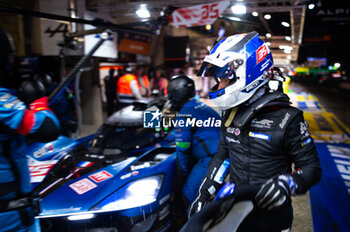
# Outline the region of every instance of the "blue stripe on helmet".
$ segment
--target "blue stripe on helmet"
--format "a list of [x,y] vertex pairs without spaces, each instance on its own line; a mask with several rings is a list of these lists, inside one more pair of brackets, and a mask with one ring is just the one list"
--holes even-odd
[[228,37],[227,37],[223,39],[219,42],[218,43],[218,44],[214,46],[212,50],[210,51],[210,55],[214,53],[215,53],[215,52],[217,49]]
[[210,92],[208,93],[209,99],[213,99],[216,98],[225,94],[225,88],[218,90],[214,92]]

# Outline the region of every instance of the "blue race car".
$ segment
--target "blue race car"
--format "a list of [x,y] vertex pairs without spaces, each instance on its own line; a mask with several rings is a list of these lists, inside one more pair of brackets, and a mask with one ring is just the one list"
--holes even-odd
[[38,217],[43,231],[131,231],[135,232],[148,231],[166,231],[170,229],[171,223],[171,211],[174,187],[176,163],[175,147],[160,147],[146,152],[137,157],[121,153],[118,160],[115,156],[115,163],[109,160],[110,164],[104,158],[83,152],[67,156],[58,163],[50,172],[46,178],[36,189],[42,198],[42,211]]
[[78,147],[86,146],[89,141],[95,136],[93,135],[88,136],[78,139],[72,139],[61,135],[55,140],[51,142],[47,143],[33,143],[28,146],[28,150],[29,152],[27,156],[29,169],[31,178],[31,183],[33,188],[38,185],[42,181],[53,166],[63,157],[67,154],[74,149]]
[[[170,207],[173,197],[175,177],[176,158],[173,140],[175,136],[163,129],[141,128],[143,110],[150,108],[143,103],[125,108],[111,116],[99,130],[88,146],[76,149],[61,158],[50,170],[43,181],[34,190],[42,199],[42,212],[38,215],[43,231],[90,231],[95,229],[99,231],[105,229],[109,231],[165,231],[171,227]],[[152,106],[156,105],[153,101]]]
[[141,154],[146,151],[155,147],[166,146],[173,140],[172,133],[168,133],[167,129],[146,129],[142,128],[143,111],[149,108],[161,109],[167,99],[159,98],[145,100],[141,102],[136,102],[132,105],[122,109],[111,115],[103,125],[99,129],[96,133],[79,139],[72,139],[65,136],[60,136],[57,140],[47,143],[33,143],[29,145],[28,162],[31,177],[31,181],[33,188],[39,184],[44,179],[51,169],[60,159],[73,150],[78,149],[85,149],[89,147],[92,153],[102,153],[110,156],[117,155],[122,151],[127,152],[131,155]]

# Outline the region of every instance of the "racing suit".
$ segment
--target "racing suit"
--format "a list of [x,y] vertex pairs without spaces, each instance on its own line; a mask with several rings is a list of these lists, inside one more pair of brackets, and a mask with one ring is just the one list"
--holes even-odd
[[[187,203],[192,203],[195,199],[200,185],[208,169],[210,161],[217,151],[219,139],[219,131],[220,125],[215,127],[214,123],[221,120],[218,113],[208,106],[196,99],[192,99],[185,103],[184,105],[178,113],[175,119],[176,124],[175,129],[176,151],[179,165],[183,174],[187,178],[183,186],[182,193],[186,198]],[[198,121],[207,122],[207,127],[204,123],[201,127],[195,124]],[[185,123],[181,127],[181,120]]]
[[[288,95],[276,92],[267,94],[260,99],[253,103],[248,105],[241,105],[236,112],[234,118],[230,121],[230,116],[234,109],[228,111],[223,117],[223,122],[220,131],[220,141],[218,151],[213,160],[210,166],[207,174],[203,182],[197,199],[204,197],[207,199],[218,189],[223,181],[225,172],[229,166],[230,182],[235,184],[237,188],[248,184],[259,185],[263,184],[268,180],[283,174],[291,175],[296,185],[295,194],[303,194],[313,185],[319,181],[321,175],[321,171],[315,146],[308,130],[308,125],[303,116],[303,112],[296,108],[290,106]],[[295,166],[295,171],[292,171],[292,162]],[[225,161],[227,158],[229,161],[229,165]]]
[[30,105],[28,110],[25,104],[12,94],[12,91],[0,87],[0,179],[0,227],[2,231],[28,231],[33,223],[34,217],[32,209],[29,205],[20,209],[14,209],[10,207],[9,201],[22,199],[27,196],[31,190],[30,179],[26,155],[26,144],[24,138],[25,135],[35,141],[46,142],[55,139],[59,133],[59,124],[57,119],[48,107],[47,97],[40,98],[34,101]]

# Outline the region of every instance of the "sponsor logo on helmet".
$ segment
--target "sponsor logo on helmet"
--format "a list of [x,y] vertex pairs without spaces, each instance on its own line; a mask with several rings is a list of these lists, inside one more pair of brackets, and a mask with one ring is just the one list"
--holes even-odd
[[246,92],[247,93],[249,92],[261,84],[261,83],[264,81],[260,78],[256,80],[247,86],[242,92]]
[[268,52],[268,50],[265,44],[264,44],[257,50],[256,55],[257,53],[257,63],[259,63],[267,56]]
[[262,71],[266,70],[266,68],[270,65],[268,64],[272,63],[271,59],[267,59],[261,66],[260,71]]

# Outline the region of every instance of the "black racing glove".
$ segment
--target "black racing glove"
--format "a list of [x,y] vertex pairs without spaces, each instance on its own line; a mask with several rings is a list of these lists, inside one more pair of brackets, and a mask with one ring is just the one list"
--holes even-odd
[[17,93],[17,96],[27,105],[29,105],[36,100],[45,96],[45,89],[44,85],[41,81],[37,80],[25,80],[21,85]]
[[260,208],[268,210],[276,209],[280,207],[289,200],[290,202],[290,196],[295,194],[296,186],[292,176],[281,175],[276,178],[270,179],[265,183],[261,187],[255,198],[256,202]]
[[199,195],[191,205],[189,209],[188,215],[188,219],[189,218],[200,211],[208,202],[210,197],[214,194],[219,187],[221,185],[219,185],[215,183],[211,180],[209,180],[208,181],[207,176],[203,181],[199,190]]
[[198,197],[196,199],[192,204],[190,207],[188,214],[188,218],[192,217],[192,216],[200,211],[208,202],[210,197],[209,193],[207,194],[204,190],[202,194],[201,192]]

